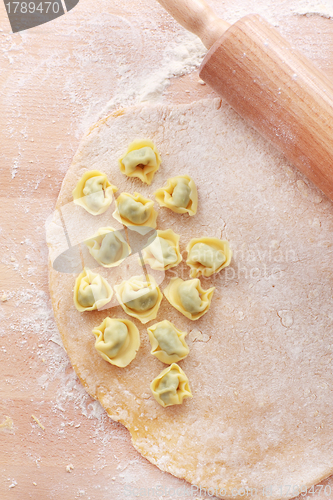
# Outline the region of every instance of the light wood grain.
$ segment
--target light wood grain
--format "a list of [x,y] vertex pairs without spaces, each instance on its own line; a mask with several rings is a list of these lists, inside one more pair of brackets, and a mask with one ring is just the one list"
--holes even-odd
[[[0,2],[0,67],[0,134],[1,210],[0,258],[1,294],[6,291],[9,301],[0,302],[1,328],[0,355],[0,424],[8,414],[13,420],[14,428],[0,430],[0,498],[6,500],[39,499],[46,500],[72,500],[77,499],[124,500],[122,475],[131,478],[133,486],[144,487],[148,482],[176,488],[184,484],[153,466],[139,455],[132,446],[129,434],[123,426],[110,420],[107,416],[97,419],[93,417],[92,399],[85,397],[78,379],[69,391],[70,397],[65,397],[65,384],[73,381],[73,370],[64,360],[63,349],[52,341],[52,317],[48,323],[49,331],[33,330],[44,306],[49,308],[47,258],[44,230],[45,220],[54,208],[62,180],[84,132],[96,119],[106,103],[117,91],[119,56],[126,55],[126,64],[131,68],[139,67],[141,59],[161,57],[162,50],[179,32],[174,22],[153,0],[135,1],[84,0],[67,15],[22,34],[11,35],[4,4]],[[330,20],[318,16],[287,18],[278,28],[292,43],[314,60],[329,77],[333,79],[333,28]],[[194,71],[189,75],[173,80],[164,93],[164,100],[173,103],[187,103],[203,97],[214,97],[216,93],[207,85],[200,85],[198,73]],[[134,25],[143,17],[151,23],[142,35],[144,42],[143,49],[138,48],[138,38],[119,40],[115,34],[115,20]],[[157,44],[156,26],[165,33],[163,48]],[[33,413],[45,427],[45,432],[30,418]],[[64,395],[61,411],[56,397],[62,390]],[[220,6],[220,0],[209,0],[214,10]],[[15,178],[11,175],[17,158],[19,162]],[[70,474],[65,471],[69,462],[75,466]],[[314,496],[315,500],[328,500],[323,494]],[[43,298],[42,305],[35,300],[41,293]],[[333,484],[332,477],[322,484]],[[8,489],[15,479],[16,487]]]

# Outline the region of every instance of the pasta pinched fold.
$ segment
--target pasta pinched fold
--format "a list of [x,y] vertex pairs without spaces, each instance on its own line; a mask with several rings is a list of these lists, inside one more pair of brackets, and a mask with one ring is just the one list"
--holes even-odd
[[76,309],[80,312],[96,310],[101,308],[111,301],[113,294],[113,290],[109,284],[100,274],[92,272],[90,269],[85,268],[76,279],[74,289],[74,302]]
[[150,185],[154,176],[154,175],[159,168],[161,163],[161,158],[154,143],[149,140],[134,140],[129,146],[126,152],[119,160],[119,167],[122,173],[123,173],[129,177],[136,177],[146,184]]
[[148,281],[147,283],[145,275],[135,276],[128,280],[123,282],[119,285],[115,285],[116,296],[119,303],[125,312],[129,315],[138,319],[140,322],[144,324],[156,318],[163,296],[155,280],[152,276],[148,275]]
[[191,216],[195,215],[197,211],[198,199],[197,189],[195,184],[189,175],[182,175],[167,179],[167,185],[159,189],[154,193],[156,200],[161,207],[166,207],[177,213],[187,213]]
[[144,198],[143,196],[135,192],[134,195],[127,193],[121,193],[116,200],[116,209],[113,214],[113,217],[121,223],[132,229],[149,228],[156,228],[157,211],[154,208],[154,203],[152,200]]
[[215,287],[209,288],[208,290],[204,290],[201,286],[200,280],[198,278],[185,281],[176,277],[171,279],[164,291],[165,296],[171,305],[188,318],[192,320],[196,320],[203,316],[209,309]]
[[184,372],[176,363],[173,363],[164,370],[151,382],[150,387],[153,395],[155,399],[161,406],[166,407],[174,405],[182,404],[184,399],[193,397],[191,391],[188,378]]
[[219,272],[230,264],[232,256],[232,251],[227,240],[221,240],[217,238],[201,237],[203,238],[197,238],[190,240],[190,241],[186,248],[188,255],[186,263],[191,268],[190,277],[195,278],[201,276],[208,277],[215,273]]
[[151,326],[147,330],[152,349],[150,353],[162,362],[166,364],[170,364],[175,363],[185,358],[189,353],[188,345],[186,344],[185,337],[188,333],[178,329],[169,320],[164,320]]
[[180,236],[175,233],[170,229],[166,230],[157,230],[157,235],[152,238],[152,242],[148,246],[142,250],[142,255],[144,263],[155,270],[164,271],[176,266],[182,261],[182,256],[179,247],[179,242]]
[[103,228],[100,228],[94,236],[88,240],[84,241],[92,256],[101,266],[108,268],[114,267],[120,265],[127,256],[130,255],[131,251],[130,247],[119,231],[111,227],[107,227]]
[[95,349],[102,358],[111,364],[120,367],[125,367],[135,358],[140,345],[140,336],[139,331],[132,321],[125,319],[106,317],[99,326],[95,327],[92,331],[96,338],[95,345]]
[[89,171],[83,174],[72,193],[74,203],[81,206],[92,215],[99,215],[105,212],[112,202],[113,198],[113,193],[119,189],[110,183],[105,173],[93,170],[95,171]]

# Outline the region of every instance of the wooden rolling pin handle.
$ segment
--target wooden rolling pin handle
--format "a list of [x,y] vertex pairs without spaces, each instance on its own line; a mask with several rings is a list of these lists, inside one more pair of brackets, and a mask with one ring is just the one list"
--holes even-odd
[[204,0],[158,0],[162,7],[169,12],[176,21],[189,31],[195,34],[200,38],[207,49],[209,49],[223,34],[229,27],[229,24],[224,21],[217,16],[210,7],[206,4]]
[[200,71],[200,77],[225,99],[237,112],[266,138],[276,145],[292,163],[296,166],[324,192],[333,201],[333,86],[329,79],[314,66],[307,58],[297,51],[268,23],[257,15],[251,15],[243,18],[230,27],[213,46],[203,60]]

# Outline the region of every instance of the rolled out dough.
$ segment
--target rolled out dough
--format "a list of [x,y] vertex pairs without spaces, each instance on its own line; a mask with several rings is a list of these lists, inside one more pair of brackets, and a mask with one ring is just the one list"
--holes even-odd
[[[193,399],[186,399],[182,405],[163,408],[154,400],[148,385],[165,366],[151,354],[146,326],[133,319],[141,334],[141,347],[134,361],[124,369],[113,366],[103,360],[94,349],[94,336],[90,331],[108,315],[127,318],[115,299],[109,310],[79,313],[73,304],[72,293],[76,275],[57,273],[50,265],[50,289],[56,320],[66,349],[74,368],[90,395],[99,400],[111,418],[124,424],[131,433],[133,445],[144,456],[161,469],[203,488],[211,488],[225,498],[244,499],[242,488],[256,489],[251,498],[268,499],[262,488],[272,487],[269,499],[290,498],[298,493],[294,490],[287,491],[287,485],[312,485],[333,473],[333,433],[332,308],[333,262],[332,257],[333,205],[325,197],[226,105],[216,98],[181,106],[143,105],[121,110],[96,124],[83,139],[63,182],[57,205],[62,209],[73,244],[94,234],[99,227],[120,227],[112,217],[113,207],[97,218],[70,203],[72,191],[84,171],[96,169],[106,173],[110,182],[119,188],[118,193],[135,191],[153,199],[153,192],[171,177],[181,174],[191,175],[198,188],[199,202],[197,216],[180,215],[164,208],[158,209],[157,228],[165,230],[171,228],[181,236],[180,245],[184,260],[178,267],[167,271],[160,286],[163,291],[172,276],[189,279],[190,268],[186,264],[185,248],[192,238],[206,236],[228,239],[233,252],[232,264],[220,273],[201,280],[203,288],[216,287],[209,313],[193,323],[163,300],[155,322],[167,319],[189,334],[186,338],[191,352],[179,364],[189,378]],[[162,164],[150,186],[121,174],[117,161],[132,140],[145,138],[152,140],[161,154]],[[113,285],[140,273],[137,255],[132,255],[117,268],[98,268],[98,272]],[[57,216],[47,229],[51,261],[65,244]]]

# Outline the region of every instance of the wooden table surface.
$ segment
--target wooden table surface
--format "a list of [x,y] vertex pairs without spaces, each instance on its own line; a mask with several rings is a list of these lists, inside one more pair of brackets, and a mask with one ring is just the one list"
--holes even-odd
[[[183,42],[184,31],[161,8],[154,0],[134,1],[82,0],[71,12],[50,23],[12,35],[3,3],[0,4],[0,92],[1,106],[0,123],[1,212],[0,359],[0,499],[40,499],[69,500],[80,498],[101,500],[126,498],[124,486],[178,488],[186,483],[162,472],[139,455],[131,445],[129,434],[124,427],[110,420],[98,403],[89,398],[75,376],[64,351],[53,318],[48,289],[47,252],[45,241],[45,221],[52,212],[64,176],[84,132],[103,112],[108,101],[120,93],[119,83],[126,82],[126,72],[136,70],[142,79],[141,61],[150,61],[152,72],[159,70],[168,43],[172,47]],[[278,27],[283,34],[333,78],[333,21],[319,16],[290,16]],[[165,102],[184,103],[215,94],[207,87],[199,83],[197,70],[172,80],[159,99]],[[221,2],[214,0],[209,4],[221,10]],[[162,498],[175,498],[171,491]],[[113,108],[122,105],[116,98]],[[328,483],[333,487],[333,479],[328,479]],[[128,93],[125,104],[131,100]]]

